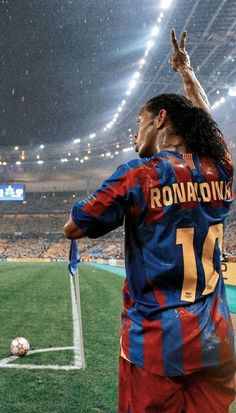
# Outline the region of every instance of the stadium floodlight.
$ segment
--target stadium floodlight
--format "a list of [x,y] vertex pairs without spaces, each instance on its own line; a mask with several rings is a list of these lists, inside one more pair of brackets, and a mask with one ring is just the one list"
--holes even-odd
[[122,151],[124,152],[128,152],[134,149],[132,148],[134,147],[125,147],[127,148],[123,148]]
[[137,82],[135,79],[132,79],[129,85],[129,88],[132,89],[136,86]]
[[154,26],[151,32],[151,36],[155,37],[156,36],[158,35],[159,31],[160,30],[158,26],[156,26],[158,25]]
[[162,0],[160,6],[162,9],[166,10],[171,6],[172,0]]
[[149,40],[147,43],[147,47],[146,45],[148,52],[154,45],[154,41],[153,40]]
[[230,87],[228,93],[229,96],[235,97],[236,95],[236,86],[232,87]]

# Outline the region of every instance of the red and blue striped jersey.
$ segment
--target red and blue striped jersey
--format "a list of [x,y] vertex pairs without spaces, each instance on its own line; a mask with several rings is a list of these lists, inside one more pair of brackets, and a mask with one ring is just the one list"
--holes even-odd
[[126,276],[123,291],[124,308],[122,314],[121,345],[121,355],[140,367],[161,375],[172,376],[187,374],[205,367],[230,366],[234,363],[233,330],[220,269],[220,259],[224,225],[232,199],[232,185],[233,169],[230,159],[226,156],[225,162],[217,165],[210,159],[193,154],[181,154],[170,151],[163,151],[148,158],[134,160],[123,165],[92,194],[82,201],[76,201],[72,211],[72,219],[84,232],[85,236],[96,238],[122,225],[125,219],[125,254]]

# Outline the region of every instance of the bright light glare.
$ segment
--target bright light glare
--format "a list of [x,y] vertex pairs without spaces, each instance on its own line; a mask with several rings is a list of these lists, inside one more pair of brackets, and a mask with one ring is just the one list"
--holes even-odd
[[147,50],[150,50],[154,45],[154,41],[153,40],[149,40],[147,43]]
[[171,6],[172,0],[162,0],[160,6],[162,9],[166,10]]
[[159,32],[159,30],[160,30],[158,26],[154,26],[151,32],[151,36],[157,36]]
[[40,149],[44,149],[44,145],[42,143],[40,146]]
[[236,95],[236,86],[232,87],[230,87],[228,93],[229,96],[231,96],[235,97]]
[[134,78],[133,81],[132,79],[129,85],[129,88],[132,89],[136,86],[137,82]]
[[216,109],[217,108],[222,104],[224,104],[226,100],[225,97],[222,97],[211,106],[212,110]]
[[75,143],[80,143],[81,139],[80,141],[80,138],[76,138],[78,139],[74,139],[74,143],[77,144]]

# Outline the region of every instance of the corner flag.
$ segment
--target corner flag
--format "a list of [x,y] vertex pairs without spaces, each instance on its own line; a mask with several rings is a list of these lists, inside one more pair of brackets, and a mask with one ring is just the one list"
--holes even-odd
[[72,305],[72,309],[74,341],[75,367],[76,366],[83,369],[85,368],[85,362],[83,342],[82,322],[80,300],[79,278],[78,265],[80,259],[80,254],[78,249],[77,240],[72,240],[70,245],[69,258],[69,264],[68,266],[69,270],[71,287]]

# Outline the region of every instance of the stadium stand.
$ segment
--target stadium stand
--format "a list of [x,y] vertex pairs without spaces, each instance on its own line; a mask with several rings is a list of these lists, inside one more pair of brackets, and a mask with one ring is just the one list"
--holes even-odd
[[[57,193],[35,193],[27,194],[26,201],[22,202],[6,202],[1,204],[0,229],[0,260],[4,260],[33,258],[53,261],[57,260],[62,261],[66,261],[68,257],[69,242],[63,237],[63,226],[67,219],[75,198],[82,198],[86,195],[85,192],[75,193],[67,192]],[[85,239],[81,239],[79,243],[82,259],[87,261],[96,260],[107,260],[111,259],[120,260],[124,260],[124,230],[122,226],[103,237],[95,240]],[[223,250],[228,256],[236,256],[236,205],[234,203],[227,221]]]

